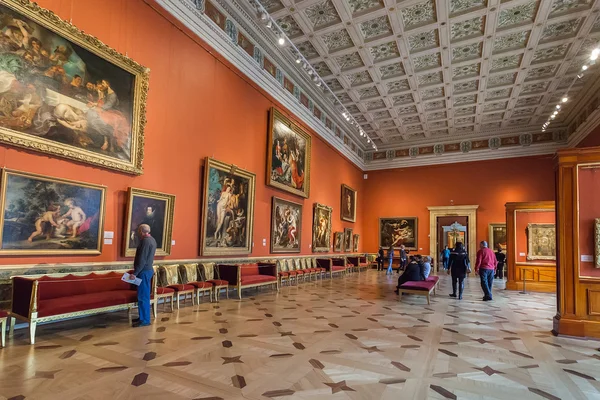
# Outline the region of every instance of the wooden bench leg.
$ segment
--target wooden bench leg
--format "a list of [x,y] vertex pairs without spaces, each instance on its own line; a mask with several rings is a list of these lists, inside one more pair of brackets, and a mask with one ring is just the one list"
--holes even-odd
[[16,324],[16,318],[14,317],[9,317],[9,336],[12,337],[14,333],[14,328]]
[[0,320],[0,327],[1,331],[0,336],[0,346],[2,347],[6,347],[6,330],[7,318],[4,318]]
[[33,320],[29,322],[30,340],[30,342],[33,346],[35,343],[35,336],[37,324],[37,320]]
[[429,306],[430,304],[430,292],[427,292],[426,296],[427,298],[427,302]]

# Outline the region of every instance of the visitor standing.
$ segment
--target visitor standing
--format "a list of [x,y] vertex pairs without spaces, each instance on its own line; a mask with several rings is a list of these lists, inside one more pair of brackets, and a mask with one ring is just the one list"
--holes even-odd
[[389,274],[389,275],[393,274],[392,264],[393,262],[394,253],[394,249],[393,245],[391,245],[388,250],[388,259],[389,263],[386,275]]
[[377,260],[376,258],[377,264],[377,271],[383,270],[384,260],[384,251],[382,247],[380,246],[378,251]]
[[130,275],[130,279],[140,278],[141,282],[137,289],[138,301],[138,308],[139,318],[133,321],[133,327],[150,325],[150,311],[151,283],[154,273],[153,265],[154,257],[157,246],[155,239],[150,234],[150,228],[148,224],[143,224],[138,227],[138,234],[140,241],[136,251],[134,262],[134,272]]
[[477,253],[476,260],[475,272],[479,274],[481,283],[481,286],[484,293],[483,301],[492,301],[492,286],[494,277],[494,273],[497,265],[496,257],[493,251],[489,249],[488,244],[485,240],[480,243],[480,248]]
[[449,255],[448,268],[448,274],[451,274],[453,293],[448,296],[457,298],[457,288],[458,290],[458,299],[462,300],[464,288],[464,280],[468,272],[470,272],[470,263],[468,255],[461,242],[457,242],[454,249]]
[[499,245],[495,254],[495,256],[497,261],[497,265],[495,277],[502,280],[504,276],[504,267],[506,260],[506,256],[502,251],[502,249]]
[[400,267],[398,271],[398,273],[400,273],[400,269],[405,270],[405,269],[407,265],[407,252],[404,245],[401,245],[400,248]]
[[442,259],[444,271],[448,269],[449,258],[451,252],[448,246],[445,246],[440,255],[441,259]]

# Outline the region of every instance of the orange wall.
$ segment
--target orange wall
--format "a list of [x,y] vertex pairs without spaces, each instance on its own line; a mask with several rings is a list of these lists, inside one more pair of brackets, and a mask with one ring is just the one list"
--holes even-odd
[[[550,223],[555,224],[555,211],[527,212],[522,212],[518,211],[516,214],[516,262],[527,262],[528,243],[527,228],[529,223]],[[555,265],[556,261],[546,260],[533,260],[530,262],[536,262],[547,263]],[[523,252],[525,255],[521,255]]]
[[505,222],[505,203],[512,202],[554,200],[554,164],[552,156],[517,158],[388,170],[369,172],[364,188],[367,206],[363,211],[364,251],[376,251],[378,244],[378,217],[409,216],[418,216],[418,245],[422,254],[429,253],[429,215],[428,206],[438,206],[457,205],[479,205],[477,216],[477,241],[488,240],[488,224]]
[[[122,233],[127,190],[129,186],[160,191],[176,195],[173,238],[176,242],[169,259],[195,258],[199,255],[200,226],[201,166],[206,155],[236,165],[257,174],[253,256],[269,254],[271,199],[274,195],[304,204],[302,253],[309,254],[311,241],[312,205],[316,201],[333,207],[333,231],[340,231],[350,226],[361,235],[362,209],[364,205],[362,172],[313,134],[310,199],[304,199],[265,186],[267,127],[267,111],[274,104],[271,98],[207,51],[201,41],[187,35],[149,5],[140,0],[38,0],[38,4],[50,9],[82,30],[95,36],[118,51],[127,55],[151,70],[145,134],[144,174],[136,177],[11,148],[0,147],[0,166],[58,177],[83,181],[108,186],[105,231],[115,231],[114,245],[105,245],[100,256],[50,257],[1,257],[1,264],[106,261],[122,260]],[[340,194],[342,182],[358,190],[358,204],[357,223],[341,223],[339,212]],[[268,246],[262,247],[263,237]]]
[[[589,255],[594,256],[595,252],[594,245],[594,229],[595,219],[600,217],[600,169],[589,169],[579,168],[578,175],[579,195],[579,247],[580,255]],[[580,262],[580,276],[587,276],[600,277],[600,269],[594,267],[594,262]]]

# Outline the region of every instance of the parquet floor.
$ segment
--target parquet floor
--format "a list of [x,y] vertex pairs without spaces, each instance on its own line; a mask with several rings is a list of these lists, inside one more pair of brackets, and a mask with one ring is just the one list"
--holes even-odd
[[465,301],[448,298],[450,279],[442,277],[441,288],[428,307],[424,297],[404,296],[401,303],[392,291],[396,281],[374,271],[283,288],[279,294],[267,290],[245,292],[245,300],[224,299],[218,304],[191,305],[173,313],[161,312],[151,327],[130,329],[126,312],[39,327],[37,345],[27,345],[24,330],[18,331],[6,349],[0,349],[0,399],[268,399],[516,399],[600,399],[600,342],[553,337],[550,333],[556,300],[554,295],[531,294],[525,295],[501,290],[503,283],[497,282],[494,302],[484,304],[476,277],[467,282]]

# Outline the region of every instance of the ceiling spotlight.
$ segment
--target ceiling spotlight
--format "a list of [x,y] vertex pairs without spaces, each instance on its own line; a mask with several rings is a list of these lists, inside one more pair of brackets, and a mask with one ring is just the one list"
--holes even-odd
[[590,60],[595,61],[598,57],[600,54],[600,48],[595,48],[592,52],[590,58]]
[[554,111],[553,114],[553,115],[557,115],[558,113],[558,111]]
[[342,113],[342,114],[345,119],[347,117],[347,113],[345,112]]
[[560,109],[561,107],[558,103],[556,106],[556,109]]
[[308,70],[308,74],[311,75],[313,75],[314,71],[313,73],[313,70]]
[[553,115],[550,116],[551,119],[554,119],[555,117],[554,113]]
[[299,56],[296,60],[296,63],[299,64],[301,63],[301,59]]
[[266,11],[265,13],[264,11],[260,13],[260,20],[264,22],[265,21],[266,21],[268,17],[266,13]]
[[285,43],[285,38],[283,34],[281,34],[278,40],[278,44],[281,46],[283,46]]
[[317,83],[318,88],[319,87],[321,86],[321,82],[319,80]]
[[583,65],[581,69],[584,71],[588,69],[588,66],[587,65]]
[[319,81],[319,77],[316,75],[314,75],[312,79],[313,79],[314,82],[318,82]]
[[564,103],[568,101],[568,97],[564,96],[566,97],[563,97],[561,101]]
[[577,77],[579,79],[583,78],[584,75],[582,74],[578,74]]
[[266,23],[266,27],[270,29],[272,26],[272,21],[269,19]]

